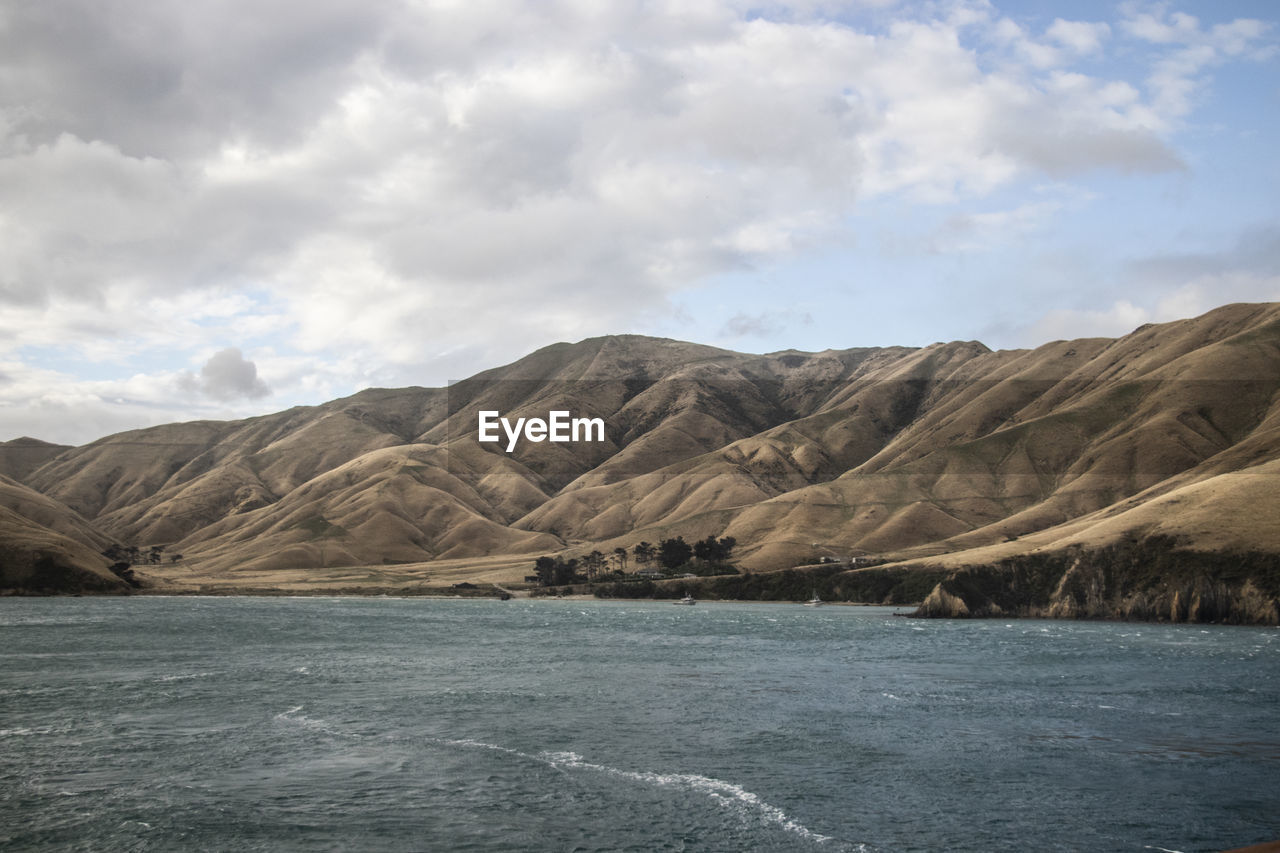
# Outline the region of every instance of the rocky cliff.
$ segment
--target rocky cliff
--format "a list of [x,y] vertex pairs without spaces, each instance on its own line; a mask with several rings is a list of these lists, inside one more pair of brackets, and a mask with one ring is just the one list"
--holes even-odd
[[1181,548],[1173,538],[1157,537],[1140,540],[1136,538],[1094,549],[1077,546],[1050,553],[1017,555],[990,564],[960,568],[935,585],[914,615],[926,617],[1032,616],[1046,618],[1082,618],[1267,625],[1280,625],[1280,559],[1276,554],[1259,552],[1210,552]]

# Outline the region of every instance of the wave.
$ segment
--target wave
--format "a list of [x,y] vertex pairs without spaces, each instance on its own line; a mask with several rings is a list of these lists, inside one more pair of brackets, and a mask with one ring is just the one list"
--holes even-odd
[[[813,843],[827,844],[838,840],[813,831],[754,793],[734,783],[696,774],[674,774],[628,770],[588,761],[578,753],[563,751],[532,754],[508,747],[471,739],[432,739],[445,745],[494,751],[545,764],[557,770],[582,770],[605,774],[656,787],[673,787],[705,795],[719,805],[753,816],[764,823],[771,824]],[[870,850],[864,845],[855,845],[852,849],[862,851]]]
[[660,787],[678,787],[704,794],[720,804],[753,812],[767,823],[774,824],[807,840],[818,843],[832,842],[834,838],[814,832],[793,819],[780,809],[766,802],[757,795],[734,783],[696,774],[668,774],[630,771],[586,761],[581,756],[571,752],[554,752],[541,755],[552,767],[582,769],[605,773]]
[[200,679],[203,678],[215,677],[221,673],[211,672],[201,672],[160,676],[155,679],[156,682],[165,683]]
[[[735,783],[697,774],[664,773],[627,770],[586,760],[581,754],[567,751],[550,751],[534,753],[470,738],[450,738],[428,737],[427,742],[449,747],[491,751],[542,764],[560,771],[583,771],[605,774],[650,786],[676,788],[703,795],[720,806],[753,818],[762,823],[775,826],[811,843],[826,845],[839,840],[810,829],[758,795]],[[276,721],[331,735],[358,738],[354,733],[339,731],[323,720],[307,717],[301,713],[305,706],[299,705],[275,715]],[[863,844],[855,844],[847,849],[868,853],[872,849]]]
[[275,715],[274,720],[299,727],[307,730],[314,731],[340,738],[359,738],[356,734],[335,729],[326,721],[306,716],[301,713],[305,706],[299,705]]
[[20,727],[0,729],[0,737],[19,737],[35,735],[45,735],[55,733],[55,728],[48,726],[41,726],[37,727]]

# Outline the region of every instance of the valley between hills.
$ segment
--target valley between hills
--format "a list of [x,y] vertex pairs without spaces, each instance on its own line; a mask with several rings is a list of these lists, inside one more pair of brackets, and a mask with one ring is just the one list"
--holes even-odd
[[[994,351],[977,342],[751,355],[678,341],[625,335],[556,344],[444,388],[369,389],[344,399],[239,421],[178,423],[112,435],[76,448],[23,438],[0,443],[0,589],[10,593],[130,592],[135,587],[110,568],[112,546],[158,549],[159,561],[132,566],[134,583],[151,592],[447,592],[457,584],[519,586],[540,554],[574,557],[673,538],[733,537],[741,575],[660,583],[654,594],[733,598],[788,597],[819,588],[827,599],[921,605],[921,614],[944,616],[1024,615],[1278,624],[1280,604],[1280,304],[1236,304],[1187,320],[1142,327],[1123,337],[1054,341],[1034,349]],[[535,419],[557,410],[604,421],[604,441],[489,443],[476,441],[482,411]],[[877,563],[872,568],[849,568],[850,556]]]

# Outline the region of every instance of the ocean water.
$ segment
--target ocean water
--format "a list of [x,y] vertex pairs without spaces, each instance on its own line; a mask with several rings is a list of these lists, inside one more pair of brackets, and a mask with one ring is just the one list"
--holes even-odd
[[655,851],[1211,850],[1280,838],[1280,630],[1255,628],[1029,621],[925,621],[895,617],[890,609],[753,604],[437,600],[376,598],[129,598],[0,599],[0,848],[7,850]]

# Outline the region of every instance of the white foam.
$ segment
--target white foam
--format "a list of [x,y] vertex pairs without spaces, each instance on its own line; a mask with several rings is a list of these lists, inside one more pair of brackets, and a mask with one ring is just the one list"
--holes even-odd
[[0,737],[11,737],[35,735],[44,735],[53,733],[53,728],[49,726],[43,726],[35,728],[23,727],[4,729],[0,729]]
[[200,672],[196,673],[161,676],[155,680],[159,682],[173,682],[191,680],[202,678],[211,677],[217,674],[212,672]]
[[470,748],[478,748],[496,751],[536,760],[536,756],[530,755],[511,748],[501,746],[471,739],[435,739],[440,743],[448,745],[465,747]]
[[298,727],[331,735],[347,737],[358,737],[352,734],[336,730],[324,721],[306,716],[300,713],[304,706],[300,705],[278,714],[273,718],[278,721],[298,726]]
[[668,774],[640,771],[631,771],[587,761],[580,754],[569,751],[548,751],[534,755],[511,748],[472,739],[436,739],[441,744],[490,750],[544,763],[559,770],[583,770],[607,774],[654,786],[681,788],[703,794],[723,806],[754,814],[767,823],[774,824],[807,840],[818,843],[831,842],[833,838],[814,832],[793,819],[780,809],[763,800],[757,795],[734,783],[696,774]]
[[823,843],[834,839],[812,831],[788,816],[780,809],[764,801],[757,795],[734,783],[695,774],[669,774],[629,771],[585,761],[574,752],[562,753],[543,753],[544,757],[554,766],[588,770],[605,773],[656,786],[685,788],[704,794],[720,804],[755,813],[766,822],[775,824],[810,841]]

